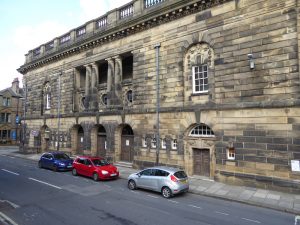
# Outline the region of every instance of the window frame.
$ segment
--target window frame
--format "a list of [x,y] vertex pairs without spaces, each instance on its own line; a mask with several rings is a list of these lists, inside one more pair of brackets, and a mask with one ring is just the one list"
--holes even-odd
[[[213,131],[210,127],[205,124],[198,124],[198,125],[193,127],[190,132],[189,135],[189,136],[194,137],[215,137],[215,135]],[[194,133],[192,132],[197,130],[195,129],[199,127],[201,127],[201,131],[200,133],[200,128],[198,134],[192,134]],[[203,133],[205,127],[205,130],[206,134]]]
[[178,140],[177,139],[173,139],[171,145],[172,150],[177,150],[178,146]]
[[236,153],[235,152],[235,148],[233,147],[229,147],[231,148],[227,148],[226,151],[227,159],[230,160],[235,160]]
[[151,141],[151,148],[156,149],[157,147],[157,143],[156,138],[152,138]]
[[[193,94],[197,94],[208,93],[209,91],[209,84],[208,80],[209,74],[209,69],[208,64],[202,64],[200,65],[196,65],[192,67],[192,80]],[[196,79],[196,75],[198,75],[197,81]],[[199,82],[199,85],[196,85],[197,82]],[[196,69],[197,67],[198,71],[196,73]],[[206,70],[204,70],[204,68],[205,66]],[[206,83],[205,85],[205,81],[206,79]],[[206,72],[206,77],[205,75]],[[201,71],[200,69],[201,67]],[[196,88],[197,87],[199,88]],[[198,89],[200,90],[197,90]],[[204,90],[201,90],[202,89]]]

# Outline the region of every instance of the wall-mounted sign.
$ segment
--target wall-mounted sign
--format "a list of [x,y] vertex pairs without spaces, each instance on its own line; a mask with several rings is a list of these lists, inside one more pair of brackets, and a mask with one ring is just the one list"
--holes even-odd
[[298,160],[291,160],[291,170],[293,171],[300,172],[300,161]]
[[31,130],[31,135],[35,137],[38,137],[39,135],[39,131],[35,130]]
[[129,146],[130,145],[130,141],[128,140],[126,140],[126,146]]

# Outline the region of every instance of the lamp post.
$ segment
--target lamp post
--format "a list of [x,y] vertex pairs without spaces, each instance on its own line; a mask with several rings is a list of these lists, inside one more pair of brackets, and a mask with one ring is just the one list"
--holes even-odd
[[156,165],[160,164],[159,163],[159,159],[160,141],[160,133],[159,120],[160,102],[160,90],[159,73],[159,57],[160,43],[158,43],[154,45],[154,47],[156,50],[156,95],[157,99],[156,104],[156,141]]

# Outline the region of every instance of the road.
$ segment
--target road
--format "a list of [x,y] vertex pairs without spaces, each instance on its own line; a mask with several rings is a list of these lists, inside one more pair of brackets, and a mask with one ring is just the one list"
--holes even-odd
[[83,225],[95,225],[99,224],[112,225],[195,225],[255,225],[259,224],[282,225],[293,225],[295,216],[291,214],[263,208],[187,193],[170,199],[165,199],[158,193],[139,190],[132,191],[127,188],[127,182],[123,179],[95,182],[91,179],[79,176],[72,176],[71,172],[55,172],[44,169],[39,169],[36,162],[19,158],[0,155],[0,210],[1,214],[12,220],[17,225]]

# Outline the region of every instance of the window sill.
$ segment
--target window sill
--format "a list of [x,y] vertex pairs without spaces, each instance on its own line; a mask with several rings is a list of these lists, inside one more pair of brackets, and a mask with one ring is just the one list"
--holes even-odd
[[193,93],[191,94],[192,98],[194,96],[205,96],[209,94],[209,91],[205,92],[197,93]]

